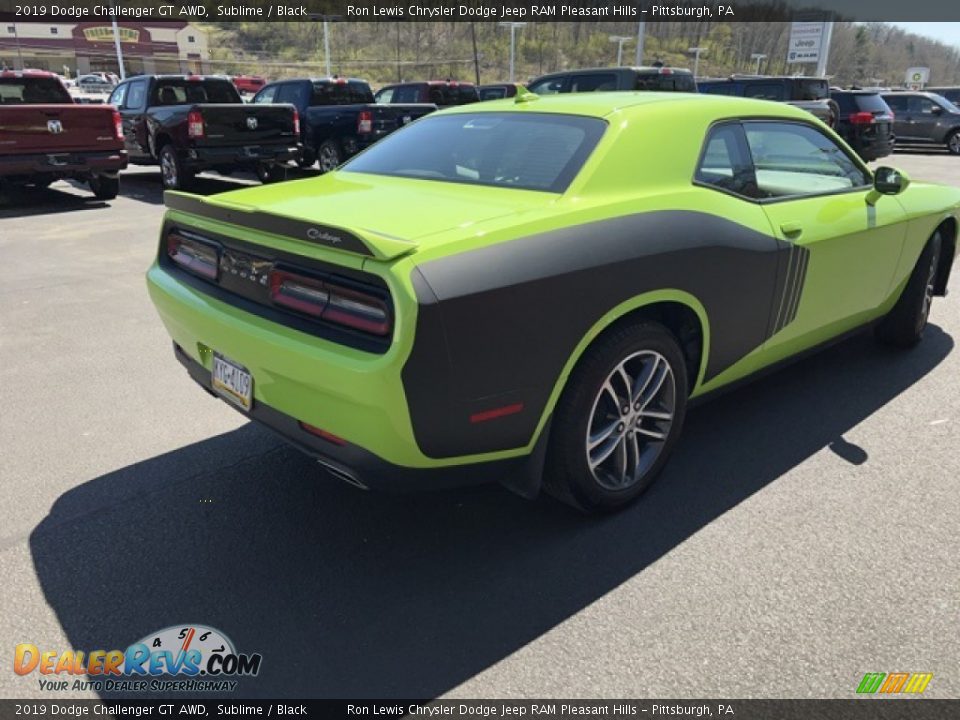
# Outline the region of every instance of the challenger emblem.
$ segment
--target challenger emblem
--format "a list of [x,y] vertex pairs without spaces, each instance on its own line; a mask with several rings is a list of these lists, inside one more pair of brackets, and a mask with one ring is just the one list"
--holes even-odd
[[338,237],[329,233],[327,233],[317,228],[311,228],[306,232],[308,239],[315,241],[323,241],[334,244],[339,244],[342,240]]
[[251,116],[246,118],[246,124],[249,130],[256,130],[258,126],[258,121],[256,117]]
[[53,134],[61,134],[63,131],[63,127],[61,121],[57,119],[48,120],[47,125],[48,131]]

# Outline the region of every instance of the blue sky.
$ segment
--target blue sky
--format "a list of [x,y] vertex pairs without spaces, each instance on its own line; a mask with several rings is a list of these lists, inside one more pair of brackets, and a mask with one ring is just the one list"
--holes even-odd
[[960,22],[896,22],[891,24],[896,25],[916,34],[927,36],[954,46],[960,48]]

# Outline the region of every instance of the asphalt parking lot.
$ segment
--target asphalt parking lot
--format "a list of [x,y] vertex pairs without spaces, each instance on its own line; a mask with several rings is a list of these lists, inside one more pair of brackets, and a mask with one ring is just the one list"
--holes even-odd
[[[692,411],[678,452],[662,478],[641,503],[611,518],[587,519],[554,502],[527,502],[495,486],[405,497],[365,493],[326,477],[313,462],[196,388],[173,357],[169,340],[147,298],[143,275],[155,252],[162,207],[158,171],[138,168],[124,173],[120,198],[103,204],[64,182],[0,212],[0,356],[2,501],[0,508],[1,697],[43,697],[35,674],[20,678],[9,669],[13,645],[27,641],[49,650],[122,648],[153,631],[183,623],[203,623],[223,630],[241,651],[263,653],[260,677],[241,681],[237,697],[435,697],[851,697],[864,672],[933,672],[926,696],[960,697],[960,522],[960,355],[954,347],[960,328],[960,272],[953,273],[953,296],[935,303],[926,340],[909,354],[882,349],[861,336]],[[903,152],[885,160],[914,177],[960,184],[960,157]],[[244,181],[204,176],[200,192],[220,192]]]

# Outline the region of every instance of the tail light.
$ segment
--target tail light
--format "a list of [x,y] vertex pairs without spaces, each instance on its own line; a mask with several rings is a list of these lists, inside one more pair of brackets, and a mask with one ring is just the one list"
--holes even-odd
[[219,251],[216,246],[179,233],[173,232],[167,236],[167,254],[173,262],[182,268],[194,274],[209,280],[216,280],[218,275]]
[[271,300],[275,304],[333,323],[371,334],[385,336],[390,332],[390,316],[386,303],[377,296],[357,290],[284,270],[273,270],[270,275]]
[[300,134],[300,120],[298,110],[294,107],[293,114],[293,122],[294,134],[299,137]]
[[201,112],[197,110],[193,110],[188,113],[188,136],[191,138],[203,138],[205,134],[204,120]]
[[373,132],[373,115],[371,111],[364,110],[359,113],[357,125],[357,132],[361,134],[367,134]]
[[123,140],[124,136],[123,129],[122,118],[118,110],[114,109],[113,112],[113,120],[115,136],[116,140]]
[[874,115],[870,112],[858,112],[856,113],[852,113],[849,117],[849,122],[854,125],[872,124],[874,121]]
[[664,75],[668,75],[672,74],[672,69],[668,67],[660,67],[659,70],[659,74]]

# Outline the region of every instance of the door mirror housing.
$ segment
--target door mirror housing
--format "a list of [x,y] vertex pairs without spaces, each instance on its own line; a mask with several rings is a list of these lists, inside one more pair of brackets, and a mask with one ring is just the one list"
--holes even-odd
[[873,188],[867,195],[867,203],[873,206],[882,195],[897,195],[902,193],[910,184],[910,179],[904,172],[898,169],[886,166],[882,166],[875,169],[873,180]]
[[943,107],[942,107],[938,105],[934,105],[931,110],[931,112],[935,115],[939,115],[943,113]]

